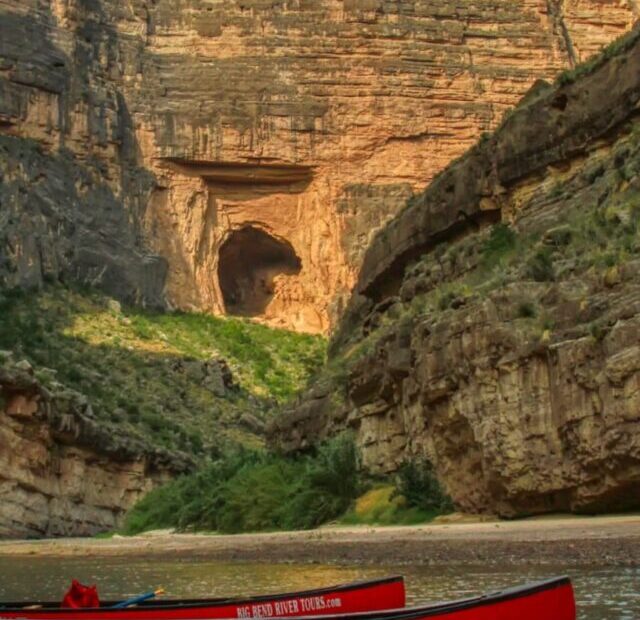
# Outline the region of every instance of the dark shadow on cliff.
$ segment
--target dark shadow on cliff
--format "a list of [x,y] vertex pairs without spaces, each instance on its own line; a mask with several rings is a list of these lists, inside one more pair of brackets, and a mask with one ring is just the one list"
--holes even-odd
[[227,313],[242,316],[258,316],[264,313],[275,292],[275,281],[278,277],[298,274],[302,266],[301,262],[290,243],[283,239],[277,239],[257,227],[246,226],[231,233],[220,248],[218,274],[221,289]]
[[[157,181],[152,173],[137,164],[139,147],[125,97],[110,74],[122,50],[116,29],[106,26],[107,20],[99,3],[92,3],[74,31],[58,27],[50,9],[24,15],[0,11],[0,57],[8,68],[0,83],[0,110],[6,120],[0,127],[0,167],[6,174],[0,190],[4,216],[0,224],[0,248],[4,257],[0,265],[0,286],[40,287],[46,281],[75,281],[93,285],[126,302],[157,307],[164,306],[163,292],[167,268],[165,261],[145,248],[141,223],[149,196]],[[33,129],[37,140],[23,138],[29,109],[35,102],[52,110],[47,127]],[[86,109],[86,133],[72,124],[72,116],[83,105]],[[81,158],[74,149],[81,140]],[[63,46],[71,47],[71,54],[64,51]]]

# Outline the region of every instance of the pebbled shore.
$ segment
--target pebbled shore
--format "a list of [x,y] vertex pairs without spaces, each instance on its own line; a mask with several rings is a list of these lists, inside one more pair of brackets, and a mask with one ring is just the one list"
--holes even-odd
[[559,560],[568,565],[598,565],[640,566],[640,515],[596,517],[558,517],[505,522],[457,523],[404,527],[329,527],[311,531],[229,535],[184,534],[157,532],[135,537],[115,537],[108,539],[67,539],[0,542],[0,556],[137,556],[192,556],[223,561],[283,563],[375,564],[379,563],[441,565],[553,563]]

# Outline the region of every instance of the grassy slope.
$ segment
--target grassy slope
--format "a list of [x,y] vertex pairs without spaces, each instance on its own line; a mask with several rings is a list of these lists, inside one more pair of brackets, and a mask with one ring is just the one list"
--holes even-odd
[[[248,412],[264,420],[273,404],[286,400],[305,384],[307,378],[324,360],[325,342],[322,338],[277,330],[242,320],[217,318],[208,315],[176,313],[162,314],[127,308],[119,311],[117,305],[95,292],[75,292],[60,288],[51,288],[39,294],[4,293],[0,300],[0,349],[8,349],[31,361],[45,383],[57,381],[87,395],[98,418],[119,425],[134,434],[143,435],[156,444],[196,453],[217,452],[221,445],[232,442],[256,444],[259,439],[238,425],[239,417]],[[212,357],[224,357],[241,389],[220,398],[207,389],[198,373],[199,363]]]

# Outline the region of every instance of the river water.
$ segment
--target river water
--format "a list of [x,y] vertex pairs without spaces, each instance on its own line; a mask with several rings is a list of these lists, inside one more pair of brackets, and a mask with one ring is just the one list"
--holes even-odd
[[60,600],[72,577],[87,583],[97,583],[101,597],[112,599],[124,598],[162,586],[170,597],[195,597],[257,594],[326,586],[348,581],[403,573],[406,579],[409,604],[417,604],[466,596],[551,576],[567,574],[572,577],[576,591],[580,620],[640,620],[640,568],[613,568],[609,567],[567,568],[562,566],[500,567],[467,567],[435,568],[423,566],[342,566],[279,564],[212,563],[207,561],[172,558],[151,560],[123,558],[72,558],[54,559],[48,558],[0,557],[0,600]]

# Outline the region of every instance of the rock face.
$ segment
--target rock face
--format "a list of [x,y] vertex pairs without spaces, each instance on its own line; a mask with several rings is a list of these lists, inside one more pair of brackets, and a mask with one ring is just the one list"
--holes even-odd
[[53,393],[42,386],[26,362],[15,363],[6,357],[0,368],[0,538],[18,538],[52,536],[89,536],[114,529],[127,509],[154,486],[190,469],[194,465],[184,456],[147,448],[138,441],[114,433],[96,422],[88,402],[80,394],[60,387]]
[[[634,58],[588,90],[532,93],[532,104],[505,122],[504,131],[439,179],[428,194],[413,195],[484,132],[494,128],[537,78],[550,77],[580,61],[629,28],[638,13],[637,0],[463,0],[439,3],[423,0],[132,0],[126,3],[103,0],[0,0],[0,287],[37,287],[48,281],[77,281],[100,287],[112,296],[130,303],[254,316],[298,330],[325,331],[340,312],[373,234],[409,201],[411,205],[369,251],[335,346],[345,343],[350,330],[375,331],[434,275],[404,276],[409,263],[437,243],[502,218],[517,220],[528,208],[527,190],[549,165],[574,166],[588,147],[607,142],[637,106]],[[94,423],[84,406],[69,405],[62,395],[48,395],[26,369],[3,371],[1,535],[89,533],[109,527],[142,491],[187,465],[113,437]],[[419,375],[410,370],[421,342],[410,331],[397,350],[371,357],[350,379],[350,412],[320,385],[298,413],[292,440],[283,426],[282,441],[302,445],[310,436],[298,431],[308,419],[320,435],[350,423],[358,428],[371,466],[390,468],[404,450],[435,449],[421,426],[420,389],[405,389],[441,372],[443,384],[426,399],[443,407],[475,372],[453,382],[446,362],[423,361]],[[489,457],[473,506],[487,506],[496,496],[506,512],[521,505],[508,499],[521,491],[499,479]],[[442,428],[460,428],[465,440],[446,448],[437,464],[440,472],[457,470],[447,458],[485,440],[470,412],[460,426],[445,424],[452,407],[442,409]],[[478,325],[477,348],[445,324],[441,333],[462,338],[470,360],[485,359],[484,346],[492,347],[494,314],[489,301],[473,317],[487,316],[485,329]],[[201,378],[215,394],[234,389],[226,369],[214,361],[182,369]],[[618,499],[623,477],[632,489],[631,456],[612,467],[611,482],[578,505],[594,505],[608,494]],[[633,353],[612,345],[607,359],[623,390],[631,390]],[[469,451],[468,476],[445,475],[452,494],[470,482],[484,448]],[[625,287],[626,270],[608,275],[614,286]],[[588,464],[554,481],[582,475]],[[261,421],[245,418],[245,426],[258,429]],[[568,498],[566,486],[547,492]],[[554,406],[539,419],[558,418]],[[483,421],[489,435],[497,428]],[[610,441],[603,459],[613,454]]]
[[37,286],[45,279],[73,279],[97,285],[121,299],[151,305],[250,315],[299,330],[326,331],[354,280],[364,251],[375,231],[452,159],[463,153],[482,132],[493,128],[538,77],[549,77],[585,58],[628,28],[639,12],[636,0],[613,2],[609,0],[467,0],[437,3],[418,0],[232,0],[223,3],[198,0],[133,0],[128,3],[24,0],[0,4],[0,249],[0,282],[4,285]]
[[333,343],[333,359],[323,379],[290,411],[271,426],[271,439],[285,450],[297,450],[320,438],[348,428],[355,432],[367,466],[376,471],[393,471],[406,457],[428,455],[450,495],[461,509],[511,516],[566,510],[588,512],[624,509],[640,506],[640,416],[637,409],[640,378],[640,33],[638,29],[604,57],[554,85],[538,83],[498,130],[453,164],[379,234],[367,252],[357,287]]

